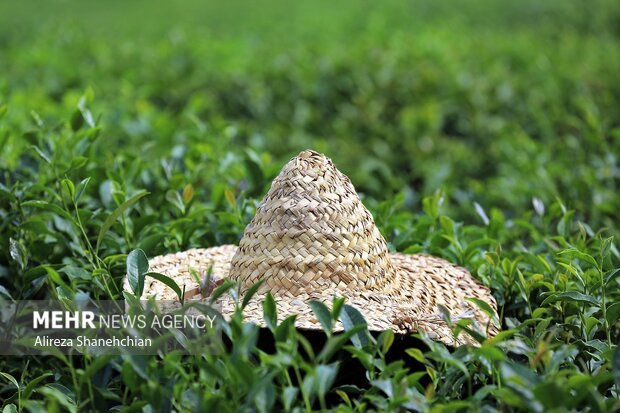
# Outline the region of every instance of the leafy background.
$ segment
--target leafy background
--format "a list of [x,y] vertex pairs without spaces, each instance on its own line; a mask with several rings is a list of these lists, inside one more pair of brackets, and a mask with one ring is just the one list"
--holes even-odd
[[[387,334],[373,337],[356,330],[343,338],[326,331],[318,349],[285,322],[267,332],[233,319],[226,325],[227,351],[215,356],[3,358],[0,395],[5,411],[121,410],[126,411],[416,410],[555,411],[575,410],[608,411],[619,409],[620,363],[620,302],[618,237],[620,168],[620,6],[614,1],[434,2],[320,2],[293,4],[275,1],[260,5],[239,1],[221,5],[182,0],[173,6],[165,2],[5,2],[0,5],[0,292],[6,300],[70,297],[120,298],[127,254],[138,247],[151,256],[192,247],[236,243],[274,176],[288,159],[307,147],[326,153],[353,182],[394,251],[433,253],[463,265],[493,290],[505,333],[477,348],[450,349],[419,336],[420,342]],[[348,357],[363,367],[361,382],[346,382]],[[275,342],[269,349],[261,345],[267,338]]]

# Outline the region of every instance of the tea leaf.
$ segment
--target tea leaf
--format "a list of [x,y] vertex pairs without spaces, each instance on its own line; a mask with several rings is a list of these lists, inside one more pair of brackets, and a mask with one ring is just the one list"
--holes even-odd
[[149,263],[146,254],[140,248],[132,251],[127,255],[126,264],[128,281],[134,293],[138,297],[142,296],[144,285],[144,277],[149,268]]
[[543,301],[541,305],[551,304],[557,302],[572,302],[585,303],[590,304],[596,306],[600,306],[600,302],[593,297],[589,295],[584,294],[574,291],[569,291],[565,292],[559,293],[554,293],[547,296]]
[[331,314],[329,310],[322,302],[314,300],[309,300],[308,304],[312,309],[323,329],[323,330],[328,336],[331,335],[332,329],[332,321]]
[[248,288],[243,297],[242,303],[241,307],[244,308],[247,306],[252,298],[257,292],[262,285],[264,283],[265,279],[261,279]]
[[[146,272],[143,274],[143,278],[147,277],[147,276],[155,279],[163,283],[172,289],[175,293],[182,303],[184,299],[183,292],[176,282],[171,278],[163,274],[155,272]],[[148,265],[147,268],[148,271]]]
[[263,304],[264,319],[267,326],[271,331],[275,331],[277,324],[277,313],[276,304],[274,299],[270,292],[268,292],[264,299]]
[[129,207],[135,203],[140,199],[145,196],[149,194],[149,192],[142,192],[135,195],[126,201],[122,203],[119,207],[112,212],[104,222],[100,229],[96,244],[95,253],[96,254],[98,253],[101,243],[103,239],[107,232],[114,223]]
[[357,326],[361,326],[365,328],[351,337],[352,342],[356,347],[361,348],[365,347],[369,342],[367,331],[367,325],[366,321],[361,313],[355,308],[346,304],[343,306],[343,310],[341,314],[341,320],[346,331],[350,331]]
[[616,348],[613,356],[612,367],[614,378],[616,385],[616,386],[620,387],[620,346],[616,346]]

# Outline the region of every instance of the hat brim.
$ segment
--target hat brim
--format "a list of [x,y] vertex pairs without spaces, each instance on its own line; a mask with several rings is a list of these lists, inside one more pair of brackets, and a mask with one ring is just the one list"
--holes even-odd
[[[358,309],[364,317],[370,331],[383,331],[389,329],[401,334],[424,331],[433,339],[449,345],[478,344],[469,334],[463,332],[456,338],[437,307],[441,305],[449,311],[452,322],[465,318],[475,321],[479,330],[491,336],[496,334],[498,328],[490,318],[466,298],[475,298],[485,301],[495,310],[496,305],[489,289],[476,280],[467,270],[437,257],[421,254],[389,253],[399,279],[398,289],[389,293],[341,290],[336,293],[323,291],[299,292],[295,294],[274,294],[280,321],[293,314],[298,315],[295,322],[296,328],[313,330],[322,328],[311,307],[306,303],[310,300],[318,300],[330,307],[335,294],[344,297],[347,303]],[[186,251],[154,257],[149,261],[150,271],[161,273],[173,279],[182,290],[189,292],[187,300],[198,300],[203,297],[198,293],[200,287],[192,271],[203,276],[209,268],[216,283],[228,276],[232,259],[237,249],[233,244],[218,247],[191,249]],[[153,278],[146,278],[142,299],[152,297],[158,300],[178,300],[176,293],[169,287]],[[262,303],[266,292],[258,292],[244,309],[244,320],[265,326]],[[216,302],[224,317],[233,313],[236,305],[232,297],[226,294]],[[335,331],[341,331],[343,326],[339,321],[335,326]],[[124,280],[124,290],[131,291],[128,281]]]

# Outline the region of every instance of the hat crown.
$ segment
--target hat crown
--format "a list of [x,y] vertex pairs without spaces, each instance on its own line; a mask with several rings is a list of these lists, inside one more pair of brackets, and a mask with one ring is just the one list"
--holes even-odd
[[270,189],[258,207],[255,216],[245,230],[238,249],[231,262],[230,278],[239,281],[242,292],[261,279],[265,280],[262,289],[269,289],[275,293],[297,294],[301,291],[309,292],[335,288],[344,293],[348,289],[364,290],[381,288],[388,283],[393,273],[386,243],[375,224],[372,215],[363,205],[349,179],[336,168],[330,159],[314,151],[306,150],[287,163],[273,182]]

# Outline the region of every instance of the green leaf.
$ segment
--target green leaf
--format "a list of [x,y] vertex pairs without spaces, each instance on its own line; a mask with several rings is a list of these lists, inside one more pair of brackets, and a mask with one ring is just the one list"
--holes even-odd
[[612,362],[612,367],[614,379],[617,387],[620,388],[620,345],[618,345],[615,350]]
[[275,331],[277,324],[277,310],[275,301],[271,293],[269,291],[264,299],[263,303],[263,307],[264,319],[267,326],[271,331]]
[[[443,215],[439,217],[440,224],[447,235],[453,235],[455,232],[455,224],[453,220],[447,216]],[[452,240],[452,238],[450,237],[446,237],[447,239]]]
[[143,292],[144,284],[144,275],[148,272],[149,266],[148,258],[142,249],[137,249],[130,252],[127,257],[126,262],[128,281],[134,293],[137,297],[141,297]]
[[369,342],[368,336],[367,325],[366,321],[361,313],[355,308],[349,305],[345,304],[341,315],[341,320],[343,324],[345,331],[348,331],[359,325],[365,327],[361,331],[352,336],[351,340],[356,347],[361,348],[365,347]]
[[256,293],[262,284],[264,283],[265,279],[261,279],[248,288],[248,289],[245,293],[243,298],[241,307],[244,308],[247,306],[252,298]]
[[6,405],[5,405],[2,411],[2,413],[18,413],[17,407],[13,404],[8,404]]
[[325,333],[329,336],[332,332],[332,321],[331,314],[329,310],[326,305],[319,301],[312,300],[307,303],[312,309],[323,329]]
[[616,268],[616,269],[609,271],[605,278],[604,284],[607,285],[612,281],[612,279],[619,275],[620,275],[620,268]]
[[66,172],[68,172],[72,170],[77,169],[83,166],[88,162],[88,158],[87,158],[83,156],[78,156],[72,159],[69,167]]
[[417,361],[421,363],[425,363],[426,359],[423,353],[420,349],[416,348],[410,348],[405,350],[406,353]]
[[490,361],[504,361],[508,359],[507,355],[502,351],[499,347],[491,345],[484,345],[473,350],[478,354]]
[[576,302],[590,304],[594,306],[600,306],[599,301],[592,296],[583,294],[575,291],[569,291],[565,292],[559,293],[554,293],[550,295],[542,302],[542,306],[553,303],[558,302]]
[[372,354],[368,351],[364,349],[353,346],[345,346],[345,348],[354,358],[358,360],[367,371],[373,371],[375,368],[375,364],[378,360],[374,358]]
[[185,204],[187,204],[192,200],[194,193],[194,189],[192,185],[193,184],[188,184],[183,188],[182,195],[182,199]]
[[39,147],[35,145],[31,145],[30,148],[31,148],[46,162],[51,165],[52,163],[52,161],[48,155],[42,151]]
[[469,297],[465,299],[474,304],[487,315],[488,315],[490,319],[498,321],[497,320],[497,316],[494,309],[485,301],[473,297]]
[[395,336],[393,330],[389,329],[381,333],[377,341],[378,345],[381,347],[381,353],[385,355],[388,352],[392,345],[394,341]]
[[150,376],[148,372],[147,359],[145,356],[135,355],[129,355],[124,357],[125,363],[130,366],[135,373],[140,377],[146,381],[148,381]]
[[[181,303],[184,299],[183,292],[176,282],[171,278],[163,274],[155,272],[145,272],[143,279],[147,277],[147,276],[155,279],[163,283],[172,289],[176,293]],[[147,263],[147,271],[148,269],[148,261]],[[141,249],[137,251],[142,251]]]
[[251,149],[246,149],[245,151],[244,164],[246,168],[248,176],[251,182],[253,190],[259,190],[264,180],[264,176],[262,164],[260,157]]
[[439,209],[443,202],[444,199],[442,191],[437,190],[433,196],[428,196],[423,198],[423,211],[435,221],[439,215]]
[[97,255],[100,245],[105,235],[109,229],[114,223],[129,207],[135,203],[140,199],[145,196],[149,194],[149,192],[141,192],[126,201],[117,208],[104,222],[99,232],[99,237],[98,235],[95,251],[95,255]]
[[504,362],[500,362],[500,371],[503,378],[507,381],[523,387],[531,387],[539,382],[540,380],[535,371],[533,371],[526,366],[512,361],[506,361]]
[[317,357],[317,361],[322,362],[327,361],[350,340],[354,335],[359,333],[363,331],[365,332],[367,328],[364,324],[360,324],[355,326],[349,330],[337,335],[334,335],[328,339],[325,345]]
[[292,406],[294,401],[297,397],[299,390],[297,387],[288,386],[283,389],[282,395],[282,399],[285,411],[291,411]]
[[494,336],[491,338],[487,339],[486,343],[491,344],[499,343],[511,337],[516,334],[517,330],[513,329],[509,329],[511,330],[505,330],[498,333]]
[[68,212],[61,208],[56,205],[44,201],[37,200],[33,201],[27,201],[20,204],[25,207],[29,207],[29,206],[45,210],[57,214],[58,216],[68,220],[75,225],[75,220]]
[[4,377],[6,379],[15,386],[16,390],[19,391],[20,389],[19,383],[17,381],[13,376],[7,373],[1,372],[0,371],[0,376]]
[[22,243],[12,238],[9,238],[9,253],[11,258],[18,263],[21,269],[23,270],[26,268],[28,261],[28,257],[25,249]]
[[453,321],[452,321],[450,312],[448,308],[441,304],[437,304],[437,308],[445,322],[451,327],[453,326]]
[[83,125],[84,123],[84,119],[82,113],[79,109],[75,109],[72,114],[71,117],[70,121],[71,129],[75,132],[80,129]]
[[45,269],[47,273],[49,278],[52,282],[58,286],[64,287],[65,289],[70,290],[72,289],[66,284],[60,275],[52,266],[48,265],[47,265],[40,266]]
[[4,286],[0,285],[0,295],[3,296],[11,301],[13,301],[13,299],[9,291]]
[[177,191],[173,190],[169,190],[168,192],[167,190],[165,197],[168,202],[169,202],[174,206],[183,214],[185,214],[186,209],[185,204],[181,196]]
[[271,381],[263,381],[260,385],[253,398],[259,413],[269,413],[273,411],[273,406],[275,402],[275,387]]
[[48,377],[53,376],[53,372],[46,372],[29,381],[25,388],[25,389],[22,394],[22,398],[24,399],[28,399],[33,391],[38,385],[39,383]]
[[230,206],[234,208],[236,204],[236,200],[233,191],[228,188],[226,188],[224,192],[225,197]]
[[236,283],[233,281],[229,279],[225,279],[220,286],[217,287],[209,296],[210,301],[213,302],[215,301],[224,294],[235,287],[236,287]]
[[349,408],[353,407],[350,399],[345,391],[341,390],[336,390],[336,392],[342,399]]
[[469,327],[475,322],[471,319],[467,318],[462,319],[458,320],[454,329],[454,334],[457,338],[462,330],[467,333],[479,343],[483,343],[486,339],[484,335],[475,330]]
[[90,180],[90,177],[86,177],[88,178],[83,179],[78,185],[76,189],[75,200],[77,202],[78,202],[86,188]]
[[345,302],[345,298],[343,297],[334,297],[332,305],[331,318],[332,320],[336,320],[340,319],[340,315],[342,310],[342,308]]
[[602,261],[608,256],[612,246],[614,238],[613,237],[609,237],[601,240],[600,254],[601,260]]
[[394,395],[394,390],[392,382],[389,380],[374,380],[371,382],[373,386],[381,390],[388,398],[393,399]]
[[69,395],[69,390],[60,385],[51,384],[43,387],[37,390],[37,392],[45,396],[48,400],[52,399],[56,401],[61,405],[66,408],[69,412],[74,413],[77,411],[77,407],[73,399]]
[[474,202],[475,211],[480,217],[485,225],[489,226],[490,221],[484,209],[478,202]]
[[64,190],[71,201],[75,201],[76,193],[75,187],[72,181],[66,178],[61,181],[61,185]]
[[590,336],[591,338],[591,333],[593,328],[599,325],[600,323],[599,319],[598,319],[594,317],[588,317],[585,322],[586,332],[589,338]]
[[561,255],[566,255],[572,259],[578,259],[582,261],[586,262],[590,264],[599,270],[599,266],[596,260],[590,255],[580,251],[576,249],[568,249],[560,252]]
[[338,363],[333,363],[326,365],[318,365],[315,372],[317,381],[317,390],[319,397],[324,398],[327,393],[331,388],[335,380],[336,376],[338,372]]
[[281,322],[277,327],[274,334],[275,338],[277,342],[285,342],[290,336],[291,332],[295,332],[295,322],[297,315],[293,314],[288,317]]
[[617,302],[610,305],[606,308],[606,319],[608,323],[610,326],[614,324],[620,317],[620,302]]
[[93,358],[90,364],[88,364],[83,373],[80,380],[88,380],[98,371],[109,363],[116,356],[108,355],[103,355]]
[[77,106],[82,115],[83,119],[88,125],[92,129],[95,125],[94,120],[92,114],[88,108],[87,109],[86,105],[89,101],[89,98],[87,94],[84,94],[80,99]]

